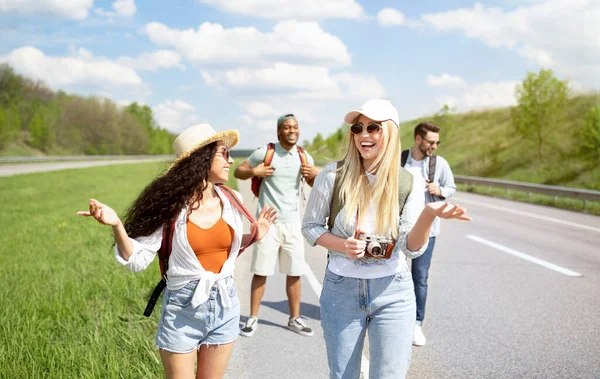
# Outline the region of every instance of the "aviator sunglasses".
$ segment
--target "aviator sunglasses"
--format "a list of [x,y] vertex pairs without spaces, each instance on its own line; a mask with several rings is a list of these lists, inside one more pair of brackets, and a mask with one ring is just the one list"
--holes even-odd
[[[377,123],[373,122],[366,127],[367,132],[370,134],[378,131],[381,129],[381,125]],[[363,132],[364,126],[360,123],[356,123],[352,125],[350,129],[353,134],[359,134]]]

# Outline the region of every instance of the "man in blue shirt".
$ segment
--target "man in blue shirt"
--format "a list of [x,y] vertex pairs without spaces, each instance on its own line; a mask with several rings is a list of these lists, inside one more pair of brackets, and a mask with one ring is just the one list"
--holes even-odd
[[[258,325],[258,311],[265,289],[267,276],[274,275],[276,263],[279,259],[279,271],[287,275],[286,285],[290,314],[288,328],[304,336],[312,336],[313,332],[300,317],[300,308],[301,286],[300,276],[304,274],[307,266],[304,256],[304,241],[301,231],[301,219],[299,211],[299,196],[303,178],[311,186],[319,171],[310,155],[296,146],[300,134],[298,123],[293,113],[280,116],[277,122],[277,136],[279,142],[274,144],[274,156],[268,167],[264,162],[269,147],[261,147],[254,152],[235,169],[234,176],[238,179],[244,180],[254,177],[262,178],[258,199],[258,210],[266,204],[273,205],[277,211],[277,220],[265,237],[254,245],[251,269],[253,273],[251,292],[251,315],[239,333],[248,337],[253,335]],[[306,158],[306,163],[301,163],[302,153]]]

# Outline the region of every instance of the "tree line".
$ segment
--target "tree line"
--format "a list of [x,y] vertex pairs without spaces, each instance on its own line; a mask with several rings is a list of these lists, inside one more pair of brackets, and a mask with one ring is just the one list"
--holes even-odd
[[16,141],[24,143],[47,154],[119,155],[124,154],[168,154],[172,152],[172,143],[175,136],[158,125],[149,106],[134,103],[122,108],[109,99],[98,97],[86,97],[66,93],[61,90],[55,92],[41,82],[37,82],[18,74],[7,64],[0,64],[0,151]]

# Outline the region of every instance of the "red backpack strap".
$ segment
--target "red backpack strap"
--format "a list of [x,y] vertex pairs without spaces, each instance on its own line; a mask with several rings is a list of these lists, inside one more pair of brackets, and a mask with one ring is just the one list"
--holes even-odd
[[149,299],[143,314],[147,317],[151,315],[158,299],[166,286],[166,273],[168,269],[168,263],[172,250],[172,243],[175,227],[175,219],[169,223],[163,225],[163,236],[160,248],[157,252],[159,258],[159,262],[161,274],[161,279],[155,287]]
[[298,151],[301,164],[307,164],[308,162],[305,149],[297,145],[297,147],[296,145]]
[[272,162],[275,152],[275,144],[271,142],[272,143],[268,143],[267,148],[267,150],[265,155],[264,162],[263,160],[265,166],[269,166]]
[[163,226],[163,236],[161,245],[157,253],[158,254],[161,274],[161,277],[165,277],[167,272],[169,263],[168,263],[172,250],[172,241],[175,228],[175,219],[169,223]]
[[[243,204],[235,194],[232,189],[223,184],[218,184],[219,188],[222,189],[223,194],[224,194],[235,208],[247,218],[252,226],[256,221],[247,208]],[[251,236],[249,240],[246,245],[241,247],[239,251],[238,256],[242,254],[245,249],[257,241],[257,228],[251,228]]]
[[[260,193],[260,188],[262,184],[264,178],[255,176],[251,178],[251,190],[255,197],[258,197]],[[275,143],[268,143],[267,148],[263,162],[265,166],[269,166],[273,159],[275,152]]]

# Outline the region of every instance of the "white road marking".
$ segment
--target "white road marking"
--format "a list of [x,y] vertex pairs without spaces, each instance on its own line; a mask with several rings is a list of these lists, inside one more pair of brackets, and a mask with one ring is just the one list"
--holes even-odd
[[[322,286],[316,277],[310,266],[306,262],[306,269],[305,276],[314,292],[319,299],[322,291]],[[361,361],[361,371],[363,379],[369,379],[369,366],[370,364],[368,358],[367,359],[363,353]]]
[[499,206],[491,205],[475,201],[460,199],[459,203],[467,203],[502,211],[515,214],[534,218],[542,220],[570,226],[593,231],[600,233],[600,228],[598,228],[586,225],[545,216],[538,215],[533,213],[525,212]]
[[466,237],[470,239],[493,248],[539,265],[558,272],[568,276],[579,277],[584,276],[581,274],[573,271],[554,264],[549,262],[526,254],[513,249],[507,247],[473,235],[466,235]]
[[317,296],[319,298],[320,298],[322,290],[322,286],[316,277],[314,273],[310,267],[308,263],[306,263],[306,271],[305,276],[314,292]]

